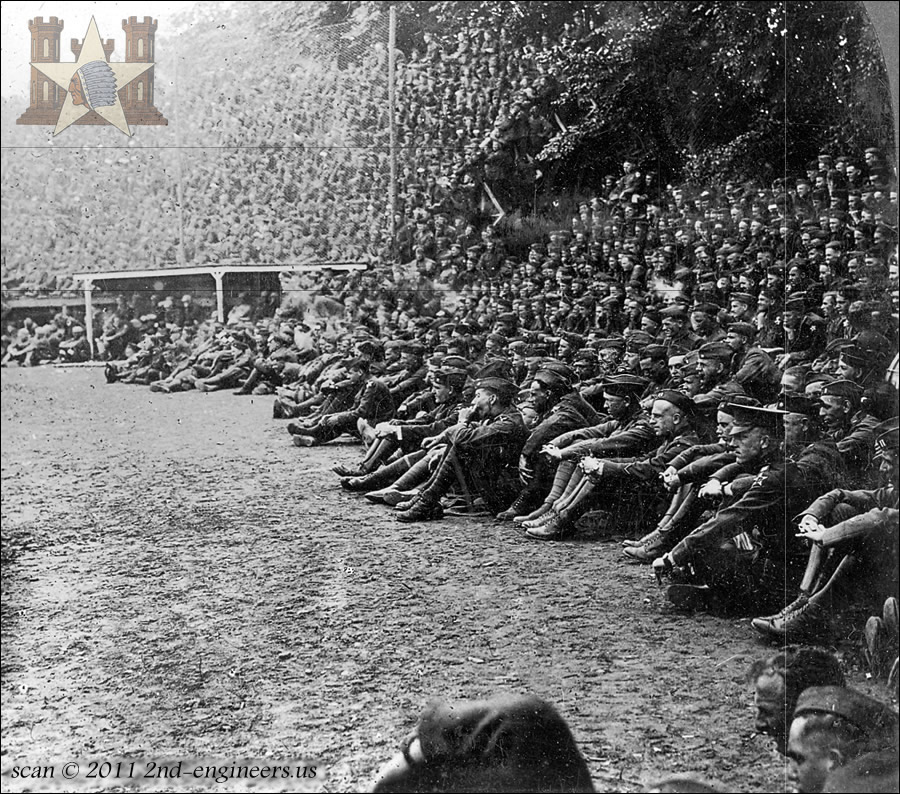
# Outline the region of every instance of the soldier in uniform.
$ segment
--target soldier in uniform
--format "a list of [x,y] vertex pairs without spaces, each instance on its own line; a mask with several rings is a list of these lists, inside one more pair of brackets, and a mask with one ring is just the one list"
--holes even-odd
[[660,312],[663,337],[662,343],[666,348],[669,355],[685,354],[702,344],[700,338],[690,330],[688,314],[685,308],[679,305],[675,305],[665,308]]
[[[729,436],[735,452],[735,466],[743,473],[755,468],[757,475],[749,487],[736,489],[723,477],[715,480],[717,489],[707,489],[708,495],[727,498],[713,516],[688,534],[669,552],[654,560],[653,567],[661,575],[692,566],[693,576],[668,588],[667,597],[679,607],[700,609],[784,603],[784,593],[799,580],[804,550],[785,521],[785,515],[795,515],[811,497],[833,486],[846,471],[839,454],[832,444],[807,443],[814,438],[811,422],[785,424],[783,418],[794,413],[749,406],[733,406],[734,423]],[[783,455],[780,442],[783,437],[787,443]]]
[[692,400],[680,392],[665,390],[655,396],[650,423],[662,443],[654,452],[642,456],[610,458],[586,457],[578,464],[585,476],[574,490],[555,501],[552,508],[527,528],[527,536],[539,540],[562,539],[574,533],[576,520],[594,506],[600,496],[600,503],[607,506],[612,500],[620,504],[629,502],[632,509],[643,512],[638,505],[645,507],[649,510],[661,506],[665,493],[659,476],[673,458],[688,447],[698,443],[698,438],[692,427],[695,410]]
[[819,636],[825,632],[830,622],[829,608],[842,601],[846,603],[855,591],[872,583],[876,572],[890,575],[895,570],[898,551],[896,530],[900,509],[900,434],[896,418],[880,424],[876,445],[876,463],[888,480],[885,486],[872,490],[832,489],[802,510],[797,536],[812,543],[798,597],[775,615],[752,619],[752,627],[765,636],[781,640],[786,637]]
[[[375,439],[362,462],[356,470],[335,467],[335,471],[342,476],[341,486],[352,491],[372,491],[390,485],[417,462],[425,457],[426,452],[422,447],[422,442],[456,423],[459,410],[463,407],[463,394],[468,376],[465,369],[448,367],[439,369],[431,375],[432,389],[436,404],[435,408],[419,417],[403,420],[394,419],[375,425]],[[382,466],[399,450],[401,459]]]
[[723,341],[733,352],[731,368],[731,378],[742,387],[747,394],[765,404],[774,400],[779,388],[779,371],[771,357],[759,347],[753,345],[756,329],[751,322],[733,322],[728,325],[728,331]]
[[886,788],[871,788],[864,781],[858,789],[828,789],[835,791],[855,790],[864,791],[896,790],[896,763],[898,720],[895,710],[875,699],[851,689],[837,686],[814,686],[807,689],[799,696],[790,727],[786,754],[791,763],[787,778],[788,786],[801,794],[816,794],[825,790],[831,776],[840,770],[865,757],[871,758],[883,753],[892,760],[893,773],[884,777],[888,779]]
[[456,482],[470,493],[481,495],[490,510],[498,512],[506,508],[518,492],[518,461],[527,436],[527,431],[521,413],[514,403],[519,391],[517,385],[503,378],[489,377],[477,381],[475,394],[470,407],[459,412],[458,422],[431,439],[432,445],[444,445],[444,450],[431,477],[417,497],[397,518],[404,522],[417,522],[443,517],[440,500]]
[[373,424],[389,420],[394,415],[394,403],[390,392],[384,383],[370,375],[370,360],[360,357],[352,361],[348,368],[348,385],[357,393],[349,410],[340,411],[322,416],[313,424],[302,426],[292,423],[287,428],[292,435],[294,445],[300,447],[309,447],[330,441],[345,433],[360,437],[359,423],[361,419]]
[[872,457],[877,420],[860,408],[863,389],[852,381],[840,379],[824,385],[820,395],[820,414],[826,437],[836,443],[838,449],[846,461],[849,471],[860,484],[864,479]]
[[549,459],[541,453],[544,445],[561,435],[581,428],[590,427],[599,423],[600,417],[573,386],[571,375],[565,371],[569,368],[547,367],[537,371],[531,384],[530,395],[532,405],[537,414],[537,420],[523,448],[519,463],[519,474],[524,487],[510,507],[498,515],[497,519],[506,520],[528,513],[551,486],[554,472]]

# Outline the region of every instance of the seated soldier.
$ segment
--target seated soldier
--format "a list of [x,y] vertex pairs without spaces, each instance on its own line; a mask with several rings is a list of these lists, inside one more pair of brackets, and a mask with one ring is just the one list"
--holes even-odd
[[510,519],[527,513],[551,486],[554,474],[548,456],[540,454],[545,444],[570,431],[595,425],[599,420],[599,416],[573,386],[574,373],[566,366],[561,367],[547,364],[535,374],[531,384],[530,401],[537,414],[537,421],[531,430],[522,452],[519,464],[520,479],[525,485],[511,506],[496,517],[502,519]]
[[[422,448],[422,442],[456,423],[459,411],[463,406],[463,392],[467,379],[467,372],[463,369],[439,369],[431,375],[432,385],[436,407],[420,417],[403,421],[394,419],[375,425],[375,438],[357,472],[346,471],[340,485],[350,491],[371,491],[389,485],[414,463],[426,455],[426,450]],[[388,466],[382,466],[398,451],[404,456],[412,456],[402,468],[395,467],[387,472]]]
[[772,737],[779,753],[786,754],[788,730],[798,698],[805,689],[812,686],[845,686],[845,679],[837,658],[831,653],[823,648],[789,645],[770,657],[756,662],[749,668],[748,681],[754,685],[755,727],[757,732]]
[[661,444],[654,452],[642,456],[605,459],[591,456],[583,458],[579,466],[586,475],[574,490],[556,500],[552,508],[536,522],[526,523],[528,537],[540,540],[562,539],[574,533],[577,519],[591,509],[610,506],[610,502],[622,505],[630,502],[633,513],[636,505],[644,505],[647,513],[660,512],[665,494],[659,476],[673,457],[699,441],[692,428],[694,405],[690,398],[679,392],[666,390],[659,393],[654,401],[650,421]]
[[[845,476],[842,459],[833,445],[815,442],[808,415],[800,412],[804,406],[792,406],[791,412],[747,406],[734,407],[735,422],[729,434],[736,454],[735,467],[754,468],[758,474],[748,489],[734,492],[728,483],[720,486],[720,493],[728,498],[712,517],[690,532],[671,551],[653,561],[658,576],[690,564],[693,574],[667,588],[667,598],[678,606],[686,608],[731,608],[759,604],[783,603],[785,590],[798,580],[803,550],[784,517],[795,513],[811,496],[822,492]],[[785,442],[783,454],[780,442],[783,436]]]
[[542,792],[594,792],[587,766],[566,723],[554,708],[535,696],[498,695],[488,700],[448,704],[441,702],[431,703],[423,713],[415,730],[406,739],[402,752],[382,767],[371,790],[380,794],[392,792],[508,792],[519,791]]
[[59,356],[61,361],[65,363],[82,363],[90,360],[91,356],[90,347],[86,336],[84,327],[77,325],[72,327],[72,338],[59,343]]
[[595,457],[622,457],[642,454],[656,442],[656,435],[649,422],[649,417],[640,404],[639,399],[647,380],[627,374],[609,376],[599,385],[608,419],[592,426],[563,433],[546,444],[540,451],[550,460],[558,462],[551,486],[542,504],[529,514],[516,517],[514,521],[528,528],[539,523],[541,518],[553,509],[555,503],[573,491],[581,481],[584,472],[577,466],[581,459],[589,454]]
[[813,636],[823,633],[829,625],[831,611],[838,605],[845,605],[861,587],[869,586],[878,571],[889,576],[897,557],[898,488],[900,484],[900,436],[896,419],[881,424],[876,443],[878,468],[888,481],[884,487],[874,490],[830,490],[801,511],[798,537],[813,542],[797,598],[775,615],[753,619],[751,625],[760,633],[773,638]]
[[805,794],[814,794],[823,791],[828,777],[847,764],[865,754],[891,751],[896,759],[898,727],[897,714],[889,707],[870,697],[851,689],[834,686],[814,686],[805,690],[799,697],[790,727],[787,754],[790,764],[787,784],[795,791]]
[[459,412],[459,422],[429,440],[433,446],[444,445],[444,449],[433,473],[420,493],[398,517],[399,521],[412,522],[439,518],[444,514],[439,500],[455,483],[467,493],[481,495],[490,510],[498,512],[509,506],[518,491],[517,463],[528,434],[520,412],[513,402],[518,394],[517,385],[503,378],[488,377],[478,381],[471,406]]
[[734,452],[729,445],[729,434],[734,422],[731,405],[759,405],[755,399],[736,394],[731,401],[720,404],[716,416],[716,431],[719,439],[718,443],[694,445],[675,457],[660,476],[667,489],[674,492],[668,510],[654,529],[638,540],[624,540],[623,554],[631,560],[649,563],[669,549],[694,527],[709,503],[697,499],[699,487],[698,482],[704,482],[725,466],[735,462]]
[[375,423],[386,421],[393,416],[394,408],[393,399],[387,387],[379,380],[370,376],[370,360],[361,357],[356,359],[348,366],[348,381],[351,390],[355,392],[354,402],[348,410],[334,412],[320,417],[314,424],[301,426],[291,423],[287,429],[292,433],[294,446],[309,447],[330,441],[345,433],[359,437],[358,422],[362,419]]

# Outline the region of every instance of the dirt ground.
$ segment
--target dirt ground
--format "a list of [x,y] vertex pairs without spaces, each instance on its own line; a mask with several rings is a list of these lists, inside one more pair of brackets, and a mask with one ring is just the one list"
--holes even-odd
[[[743,677],[751,661],[767,652],[744,620],[682,615],[669,610],[649,569],[622,564],[619,544],[592,538],[548,544],[526,540],[511,524],[460,518],[410,526],[396,522],[390,512],[340,490],[330,465],[359,459],[360,448],[347,444],[302,451],[290,445],[283,423],[271,419],[271,398],[234,397],[230,393],[161,395],[140,387],[106,384],[98,368],[4,370],[2,378],[2,759],[4,790],[25,790],[23,781],[9,778],[11,766],[76,760],[212,758],[223,764],[247,757],[315,759],[317,790],[359,790],[412,726],[427,699],[483,697],[499,691],[534,692],[554,703],[570,724],[600,790],[635,791],[669,773],[695,772],[734,791],[783,791],[785,767],[764,738],[753,735],[750,691]],[[870,692],[852,636],[840,647],[853,684]],[[104,787],[104,782],[78,780],[79,791]],[[236,785],[207,783],[202,790],[236,790]],[[294,790],[302,784],[292,780],[269,788]]]

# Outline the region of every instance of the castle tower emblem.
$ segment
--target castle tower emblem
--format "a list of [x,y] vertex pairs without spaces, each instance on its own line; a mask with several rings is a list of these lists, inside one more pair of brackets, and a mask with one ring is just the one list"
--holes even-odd
[[114,40],[101,41],[95,20],[91,20],[84,40],[71,39],[71,49],[77,60],[73,63],[60,62],[60,39],[64,21],[52,16],[47,23],[41,16],[29,21],[31,36],[31,66],[30,105],[16,123],[27,125],[54,125],[54,135],[74,124],[93,125],[111,124],[130,136],[132,125],[167,125],[168,121],[154,105],[154,67],[156,20],[146,16],[141,23],[135,16],[122,21],[125,38],[126,62],[110,62],[115,46]]

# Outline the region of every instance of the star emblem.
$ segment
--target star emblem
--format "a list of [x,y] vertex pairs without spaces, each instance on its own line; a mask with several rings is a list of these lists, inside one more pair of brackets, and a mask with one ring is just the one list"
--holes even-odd
[[[53,135],[58,135],[92,110],[107,122],[127,135],[132,136],[118,92],[155,64],[145,62],[135,63],[107,62],[96,23],[92,16],[77,62],[35,63],[30,64],[67,92]],[[113,85],[110,76],[115,79]]]

